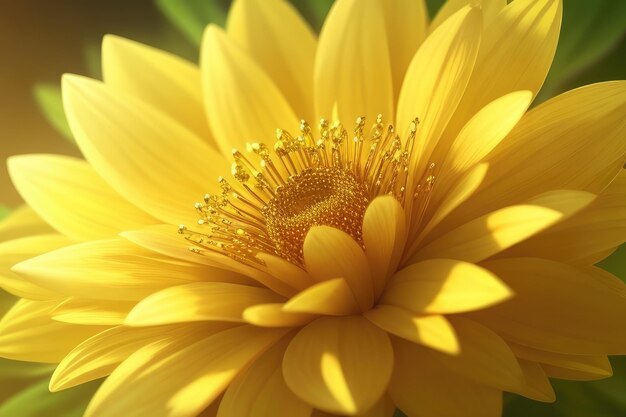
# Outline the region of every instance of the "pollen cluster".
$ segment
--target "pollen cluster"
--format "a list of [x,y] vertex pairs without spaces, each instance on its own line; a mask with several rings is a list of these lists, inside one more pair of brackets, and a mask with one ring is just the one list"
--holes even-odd
[[370,201],[378,195],[393,195],[403,206],[407,199],[429,191],[434,183],[433,166],[412,191],[407,194],[408,175],[415,135],[419,122],[416,118],[411,125],[406,140],[402,141],[392,125],[385,126],[380,115],[366,134],[364,117],[357,119],[353,130],[349,133],[339,121],[331,125],[323,118],[319,125],[319,136],[315,138],[309,125],[302,120],[299,136],[295,137],[279,128],[273,149],[262,143],[249,143],[245,154],[233,149],[232,182],[220,177],[221,194],[205,194],[203,201],[194,205],[200,217],[197,228],[190,229],[181,224],[179,231],[193,245],[191,250],[198,253],[208,250],[221,253],[241,262],[254,266],[264,263],[256,256],[259,252],[274,254],[299,265],[303,264],[303,243],[309,229],[317,224],[331,226],[346,232],[362,245],[362,224],[365,211]]

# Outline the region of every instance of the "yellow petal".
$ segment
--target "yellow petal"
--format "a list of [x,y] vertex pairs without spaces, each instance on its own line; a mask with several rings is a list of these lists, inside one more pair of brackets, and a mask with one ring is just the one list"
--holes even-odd
[[487,158],[490,168],[482,188],[454,214],[455,222],[474,218],[496,209],[522,202],[540,193],[557,189],[577,189],[599,194],[618,174],[626,161],[626,143],[623,139],[626,128],[623,122],[626,105],[626,81],[616,81],[596,84],[580,88],[561,95],[535,108],[526,114],[513,130]]
[[372,280],[367,258],[359,245],[351,236],[340,230],[327,226],[314,226],[309,230],[303,245],[303,254],[307,272],[318,282],[340,277],[345,279],[353,294],[359,306],[363,310],[367,309],[373,304],[374,294]]
[[215,148],[215,142],[211,136],[204,112],[204,107],[201,89],[200,73],[197,66],[174,55],[131,40],[112,35],[106,35],[103,40],[102,47],[102,66],[103,78],[106,84],[125,93],[132,95],[157,108],[182,124]]
[[27,202],[46,222],[65,235],[76,240],[89,240],[115,237],[121,230],[140,228],[156,222],[153,218],[124,199],[115,191],[84,161],[69,157],[53,155],[25,155],[9,158],[8,165],[12,180],[21,195]]
[[315,61],[314,79],[315,87],[315,107],[317,118],[330,118],[333,114],[333,106],[337,108],[337,115],[347,126],[351,126],[357,117],[364,116],[369,120],[374,121],[377,115],[381,114],[390,121],[394,118],[392,75],[385,23],[385,11],[381,1],[375,0],[338,0],[333,5],[326,19],[320,34],[319,44]]
[[175,286],[164,289],[149,296],[138,303],[127,316],[125,325],[136,326],[151,326],[167,324],[200,321],[229,321],[238,322],[243,321],[242,313],[245,309],[253,305],[282,301],[283,299],[269,289],[221,282],[198,282],[189,284]]
[[393,196],[381,196],[373,200],[366,210],[363,221],[363,238],[366,254],[370,267],[374,284],[374,292],[376,298],[380,295],[390,274],[397,270],[406,240],[406,223],[404,210],[398,201]]
[[84,340],[106,329],[102,326],[83,326],[64,323],[52,320],[51,313],[58,304],[59,300],[45,301],[33,301],[22,299],[16,303],[12,309],[6,313],[0,322],[0,356],[10,359],[37,362],[57,363],[75,346]]
[[359,311],[359,307],[352,291],[344,278],[336,278],[320,282],[299,293],[293,297],[283,306],[283,310],[287,312],[298,313],[305,313],[331,315],[335,315],[339,316],[344,315],[353,314]]
[[626,334],[623,330],[623,324],[626,319],[626,285],[606,272],[593,267],[581,268],[539,258],[514,258],[486,262],[484,266],[498,275],[516,293],[514,298],[487,311],[472,313],[477,319],[513,342],[541,350],[570,354],[597,355],[626,353]]
[[521,389],[514,392],[528,398],[538,401],[550,403],[556,401],[556,395],[546,374],[541,365],[535,362],[519,359],[518,362],[524,374],[526,382],[525,386]]
[[500,255],[503,257],[541,257],[556,260],[570,264],[583,265],[595,264],[604,258],[606,251],[610,251],[626,241],[626,170],[622,169],[620,173],[605,190],[601,192],[597,199],[584,209],[565,221],[561,222],[544,232],[507,250]]
[[262,327],[299,327],[313,320],[317,316],[313,314],[301,313],[287,311],[283,308],[285,304],[279,303],[272,303],[268,304],[259,304],[246,308],[243,313],[243,318],[246,322]]
[[450,371],[436,359],[432,351],[401,339],[394,339],[393,344],[394,349],[395,365],[389,388],[389,394],[396,405],[406,414],[412,417],[458,417],[460,412],[463,417],[500,417],[502,412],[502,392],[497,390],[474,382]]
[[95,325],[119,325],[123,323],[127,314],[135,306],[133,302],[102,300],[96,300],[75,298],[71,298],[62,302],[52,311],[51,316],[54,320],[72,324]]
[[504,250],[528,238],[569,217],[590,204],[596,198],[593,194],[583,191],[561,190],[544,193],[534,198],[526,204],[507,207],[482,216],[459,227],[436,239],[418,252],[413,259],[446,258],[464,260],[470,262],[479,262]]
[[299,118],[313,121],[313,70],[317,40],[310,27],[291,4],[283,0],[256,1],[252,0],[235,0],[229,11],[227,25],[228,36],[244,48],[281,91]]
[[[440,202],[433,202],[433,211],[431,216],[426,224],[421,230],[420,234],[413,241],[409,249],[405,251],[405,257],[410,258],[434,229],[451,213],[458,207],[470,198],[478,189],[482,183],[488,171],[488,164],[482,163],[477,165],[460,178],[454,187],[450,192],[442,193]],[[435,185],[433,192],[435,196],[439,190],[438,185]]]
[[361,316],[342,316],[344,317],[321,318],[311,323],[298,332],[289,345],[283,359],[283,373],[288,387],[297,395],[316,408],[326,411],[344,414],[358,414],[369,410],[383,396],[390,377],[393,365],[393,354],[391,345],[386,334]]
[[[86,417],[104,417],[126,415],[166,415],[182,417],[195,417],[218,397],[239,372],[272,345],[283,335],[284,331],[262,329],[249,326],[240,326],[205,337],[196,334],[197,341],[181,346],[181,343],[155,343],[138,350],[119,366],[103,384],[93,398],[85,413]],[[131,391],[134,395],[125,395]]]
[[483,34],[483,39],[476,65],[463,98],[448,129],[448,133],[453,137],[478,110],[495,99],[513,91],[530,90],[535,96],[542,85],[551,65],[558,41],[562,14],[562,0],[516,0],[503,8],[496,18],[486,25]]
[[202,280],[202,267],[161,257],[121,239],[112,239],[91,242],[65,247],[25,261],[15,266],[13,270],[24,276],[35,284],[47,289],[69,296],[107,300],[125,300],[130,301],[139,300],[160,289],[173,285]]
[[485,385],[507,391],[511,391],[522,387],[525,381],[522,371],[512,351],[504,340],[494,332],[474,321],[460,317],[450,317],[449,319],[456,333],[460,346],[460,355],[437,354],[437,358],[453,372],[457,372],[468,378]]
[[309,417],[312,410],[311,406],[294,395],[285,384],[282,369],[282,360],[287,344],[286,342],[281,342],[273,347],[254,362],[249,369],[237,376],[229,386],[220,403],[217,417]]
[[438,11],[430,26],[430,33],[438,27],[447,19],[459,10],[469,4],[476,3],[481,4],[486,24],[489,24],[494,18],[507,4],[507,0],[480,0],[476,1],[470,0],[447,0]]
[[36,285],[20,276],[11,270],[14,265],[25,260],[41,254],[73,243],[70,239],[64,236],[56,234],[50,234],[48,235],[37,235],[6,241],[0,243],[0,287],[14,295],[21,297],[37,300],[42,300],[60,298],[59,294]]
[[286,283],[291,287],[302,291],[314,282],[313,278],[303,269],[280,257],[265,253],[259,253],[258,258],[262,260],[265,268],[269,274]]
[[230,156],[233,148],[244,150],[247,142],[265,142],[274,138],[276,129],[297,130],[299,125],[297,117],[284,96],[254,60],[235,41],[228,38],[219,27],[211,25],[206,29],[203,40],[201,55],[202,80],[206,114],[219,147],[224,155]]
[[193,325],[132,328],[117,326],[97,334],[81,343],[65,356],[59,364],[51,378],[50,385],[51,391],[59,391],[109,375],[115,368],[133,353],[143,347],[158,341],[165,342],[189,343],[197,340],[197,333],[200,329],[203,333],[222,331],[227,325],[213,323],[200,328]]
[[390,61],[391,65],[392,82],[394,91],[393,102],[396,103],[398,98],[405,74],[410,62],[418,48],[426,38],[428,29],[428,13],[425,0],[400,0],[390,1],[382,0],[381,2],[384,8],[386,29]]
[[549,352],[535,349],[509,342],[511,349],[517,357],[530,361],[540,363],[542,367],[548,376],[564,379],[585,380],[595,380],[610,377],[612,374],[612,367],[606,355],[571,355]]
[[604,370],[601,374],[596,371],[589,372],[558,367],[550,365],[541,365],[544,371],[549,378],[554,378],[566,380],[581,381],[594,381],[608,378],[612,376],[613,374],[610,367],[610,363],[606,357],[605,358],[606,363],[609,367],[608,371]]
[[271,269],[267,272],[262,270],[263,266],[255,267],[244,264],[224,255],[214,252],[204,250],[201,254],[195,253],[188,249],[196,247],[177,233],[178,227],[171,225],[159,225],[140,230],[125,232],[120,235],[139,246],[154,252],[195,264],[205,265],[203,275],[204,281],[215,281],[235,283],[256,286],[261,284],[284,296],[291,296],[297,292],[297,286],[302,284],[302,276],[290,274],[278,274],[274,263],[269,259]]
[[456,313],[489,307],[502,302],[512,296],[511,290],[495,275],[483,268],[466,262],[444,259],[434,259],[413,264],[403,269],[392,277],[380,302],[405,308],[418,314],[431,313]]
[[173,224],[185,223],[190,220],[195,221],[194,202],[207,192],[219,190],[217,178],[227,172],[228,166],[225,159],[193,133],[178,122],[140,100],[112,89],[99,82],[78,76],[65,75],[62,82],[64,107],[72,131],[82,152],[101,177],[105,179],[118,192],[131,202],[160,220]]
[[[441,181],[447,181],[445,185],[452,185],[451,179],[457,174],[464,172],[487,156],[506,136],[515,126],[525,113],[532,100],[532,95],[530,91],[518,91],[506,95],[493,101],[480,110],[463,128],[450,147],[446,151],[447,157],[444,161],[440,171],[446,172]],[[438,187],[447,188],[439,184]]]
[[450,354],[459,354],[459,346],[454,329],[444,316],[436,315],[426,315],[420,316],[398,307],[381,304],[375,308],[364,313],[366,318],[387,332],[424,346]]
[[12,210],[10,214],[0,222],[0,241],[4,241],[39,234],[49,234],[55,231],[45,222],[29,207],[25,205]]
[[[464,7],[427,38],[415,55],[410,64],[400,94],[396,122],[397,130],[402,134],[407,131],[412,121],[417,117],[420,121],[415,138],[415,144],[413,150],[414,159],[411,163],[411,169],[415,176],[420,177],[426,165],[430,163],[430,155],[462,96],[472,71],[480,43],[482,22],[481,12],[478,8]],[[417,184],[409,184],[409,190]]]
[[[389,397],[390,396],[386,395],[378,401],[372,408],[364,413],[354,415],[354,417],[391,417],[395,415],[396,408],[395,405]],[[314,409],[310,417],[341,417],[344,415],[342,414],[329,413],[321,410]]]

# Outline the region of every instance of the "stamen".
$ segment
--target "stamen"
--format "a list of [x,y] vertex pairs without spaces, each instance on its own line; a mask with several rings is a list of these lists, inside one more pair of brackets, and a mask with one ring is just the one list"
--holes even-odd
[[408,192],[410,178],[409,165],[419,122],[417,118],[410,125],[408,137],[403,142],[392,125],[385,126],[380,114],[366,135],[364,117],[357,118],[352,137],[338,120],[331,124],[323,118],[319,124],[319,137],[315,138],[308,123],[300,121],[299,137],[278,128],[273,149],[262,143],[251,143],[246,146],[247,156],[238,150],[233,150],[232,175],[245,195],[237,191],[223,178],[218,179],[222,193],[217,195],[206,194],[202,203],[196,203],[195,208],[199,215],[198,230],[191,230],[182,224],[178,230],[193,246],[189,249],[198,254],[208,250],[221,253],[245,264],[259,267],[264,264],[256,255],[261,252],[273,253],[296,264],[303,264],[302,246],[309,229],[317,224],[331,226],[346,232],[362,245],[362,222],[365,211],[370,201],[379,195],[392,195],[403,205],[409,204],[419,218],[425,214],[435,179],[435,164],[431,164],[412,190]]

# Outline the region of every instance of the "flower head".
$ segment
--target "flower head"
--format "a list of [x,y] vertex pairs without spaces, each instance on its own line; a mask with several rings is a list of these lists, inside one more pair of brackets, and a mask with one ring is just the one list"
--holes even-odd
[[64,105],[70,125],[86,161],[43,155],[16,157],[8,163],[14,182],[28,204],[72,244],[51,252],[39,248],[41,236],[31,242],[34,257],[13,267],[22,276],[3,285],[24,298],[0,321],[0,354],[13,359],[59,363],[50,385],[56,391],[107,376],[85,415],[246,416],[389,415],[396,406],[409,416],[500,416],[504,390],[542,401],[555,400],[548,377],[589,380],[611,375],[607,354],[626,354],[626,336],[621,328],[626,313],[625,284],[594,266],[625,240],[626,83],[612,82],[583,87],[527,111],[544,79],[555,50],[561,18],[561,0],[538,0],[449,2],[428,27],[422,2],[337,0],[317,40],[292,7],[282,1],[237,0],[232,7],[226,31],[211,25],[206,30],[199,68],[163,52],[118,37],[105,37],[103,49],[104,83],[69,74],[63,78]]

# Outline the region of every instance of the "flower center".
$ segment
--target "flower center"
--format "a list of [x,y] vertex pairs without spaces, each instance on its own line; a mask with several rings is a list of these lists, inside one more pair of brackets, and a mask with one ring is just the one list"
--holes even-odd
[[315,225],[325,225],[334,227],[348,233],[358,242],[362,243],[362,221],[369,199],[368,191],[351,170],[339,167],[315,167],[306,169],[289,179],[285,185],[278,187],[276,194],[263,209],[268,235],[275,245],[278,253],[287,260],[296,261],[302,259],[302,246],[308,230]]
[[322,119],[319,126],[319,138],[315,139],[308,124],[303,121],[300,127],[300,136],[294,137],[279,128],[273,150],[261,143],[248,144],[246,154],[233,149],[232,177],[237,181],[231,184],[225,178],[219,178],[221,193],[204,195],[204,203],[196,203],[199,228],[192,230],[181,224],[179,231],[194,246],[189,249],[199,254],[207,250],[220,253],[252,266],[264,265],[257,254],[263,252],[278,255],[298,265],[303,265],[303,242],[310,228],[316,225],[332,226],[346,232],[362,245],[362,222],[368,203],[378,195],[393,195],[402,205],[430,192],[434,181],[433,163],[417,184],[409,181],[409,168],[418,121],[412,122],[407,140],[402,142],[391,125],[385,126],[380,115],[368,133],[364,132],[365,122],[363,117],[357,120],[351,136],[339,121],[331,124]]

